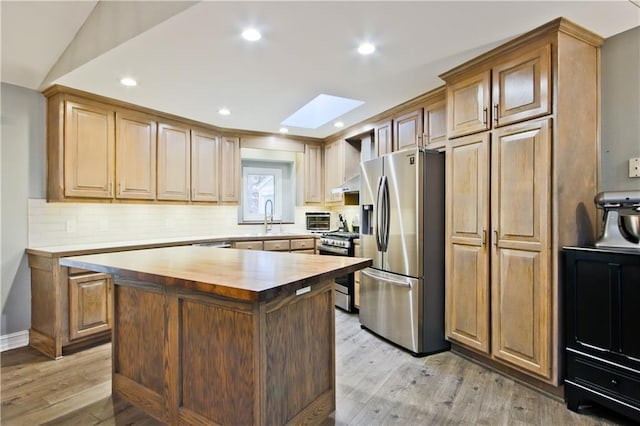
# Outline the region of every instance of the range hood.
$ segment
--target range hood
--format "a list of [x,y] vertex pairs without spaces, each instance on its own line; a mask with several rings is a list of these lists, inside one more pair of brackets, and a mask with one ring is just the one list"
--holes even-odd
[[331,192],[335,194],[342,193],[358,193],[360,188],[360,175],[356,175],[345,182],[341,185],[337,187],[332,188]]

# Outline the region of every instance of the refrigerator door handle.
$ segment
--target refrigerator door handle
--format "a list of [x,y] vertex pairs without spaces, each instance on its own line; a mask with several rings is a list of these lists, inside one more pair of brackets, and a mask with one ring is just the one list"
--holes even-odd
[[381,236],[381,226],[383,219],[382,215],[383,211],[382,206],[383,201],[382,198],[382,186],[384,175],[378,179],[376,199],[375,211],[376,219],[376,227],[375,231],[376,237],[376,243],[378,251],[383,251],[383,246]]
[[383,226],[383,236],[382,241],[383,251],[386,252],[388,248],[389,238],[390,212],[390,200],[389,195],[388,180],[387,176],[383,176],[382,181],[383,189],[382,187],[383,195],[383,215],[384,219]]
[[372,269],[365,269],[360,271],[360,273],[374,279],[379,280],[401,287],[411,288],[411,283],[408,281],[394,279],[380,274],[375,273]]

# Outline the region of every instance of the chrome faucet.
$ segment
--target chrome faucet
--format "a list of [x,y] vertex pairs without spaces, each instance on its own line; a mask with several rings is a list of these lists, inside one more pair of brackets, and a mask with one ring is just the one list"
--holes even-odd
[[[274,209],[273,202],[271,199],[267,199],[265,203],[264,208],[265,217],[264,221],[265,229],[265,233],[267,233],[271,232],[273,224]],[[267,214],[267,207],[270,205],[271,209],[270,215]]]

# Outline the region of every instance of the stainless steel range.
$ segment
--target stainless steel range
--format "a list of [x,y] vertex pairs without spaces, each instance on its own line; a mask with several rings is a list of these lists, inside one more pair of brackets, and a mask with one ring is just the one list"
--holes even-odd
[[[323,233],[320,239],[320,244],[317,246],[318,254],[323,255],[355,257],[355,247],[354,240],[359,238],[359,233],[343,232],[329,232]],[[352,273],[335,278],[335,305],[344,310],[350,312],[356,312],[357,310],[354,305],[354,274]]]

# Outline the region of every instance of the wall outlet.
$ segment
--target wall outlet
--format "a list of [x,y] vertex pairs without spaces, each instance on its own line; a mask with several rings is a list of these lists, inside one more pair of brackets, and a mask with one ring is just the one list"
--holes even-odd
[[640,157],[636,157],[638,158],[633,158],[629,159],[629,177],[640,177]]
[[77,231],[77,223],[75,218],[70,218],[66,220],[66,232],[69,233],[76,233]]

